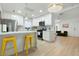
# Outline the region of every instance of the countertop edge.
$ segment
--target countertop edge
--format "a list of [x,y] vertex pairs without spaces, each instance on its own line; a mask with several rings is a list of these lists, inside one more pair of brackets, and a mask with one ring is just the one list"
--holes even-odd
[[14,34],[18,34],[29,33],[36,33],[38,31],[13,31],[15,32],[10,32],[0,33],[0,35],[7,35]]

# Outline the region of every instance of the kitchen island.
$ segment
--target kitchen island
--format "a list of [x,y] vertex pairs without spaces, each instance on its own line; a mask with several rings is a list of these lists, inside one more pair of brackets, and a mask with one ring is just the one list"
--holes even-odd
[[[24,39],[25,35],[32,34],[33,35],[32,46],[34,48],[38,47],[37,46],[37,35],[36,31],[16,31],[14,32],[10,32],[0,33],[0,47],[1,49],[2,40],[4,37],[13,36],[17,37],[16,38],[17,45],[18,49],[18,53],[19,52],[23,51]],[[14,49],[11,47],[13,47],[12,43],[8,43],[6,49],[6,55],[10,55],[14,54]]]
[[54,31],[46,30],[48,31],[43,31],[43,40],[50,42],[55,42],[56,38],[56,33]]

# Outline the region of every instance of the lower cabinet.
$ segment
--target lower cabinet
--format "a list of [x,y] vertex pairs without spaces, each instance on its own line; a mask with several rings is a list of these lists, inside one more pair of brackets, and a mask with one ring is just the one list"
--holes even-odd
[[56,37],[56,34],[52,31],[43,31],[43,40],[51,42],[55,41]]

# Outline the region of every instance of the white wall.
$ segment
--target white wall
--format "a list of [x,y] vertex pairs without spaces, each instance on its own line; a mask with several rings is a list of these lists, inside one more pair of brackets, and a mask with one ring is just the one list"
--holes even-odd
[[[69,19],[59,20],[61,21],[55,24],[58,24],[59,30],[61,30],[63,32],[64,31],[68,31],[68,35],[71,36],[79,36],[79,19],[77,18],[72,18],[74,19]],[[69,28],[63,28],[62,24],[63,25],[64,24],[69,24]]]
[[[54,24],[58,24],[59,28],[59,30],[63,31],[67,30],[65,31],[68,31],[69,36],[73,36],[77,37],[75,36],[79,37],[79,8],[76,8],[72,9],[68,11],[64,12],[60,14],[59,14],[57,19],[59,20],[61,20],[57,23]],[[64,28],[63,29],[62,24],[69,24],[69,28]]]

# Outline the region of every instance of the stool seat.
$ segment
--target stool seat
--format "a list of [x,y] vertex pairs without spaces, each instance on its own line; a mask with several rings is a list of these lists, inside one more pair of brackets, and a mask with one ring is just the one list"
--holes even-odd
[[1,51],[2,49],[2,55],[5,55],[5,49],[8,42],[12,42],[14,47],[13,46],[16,56],[17,54],[17,48],[16,41],[16,37],[14,36],[10,36],[8,37],[4,37],[2,42],[2,46]]
[[7,42],[9,41],[12,41],[17,38],[14,37],[12,36],[10,37],[6,37],[2,39]]

